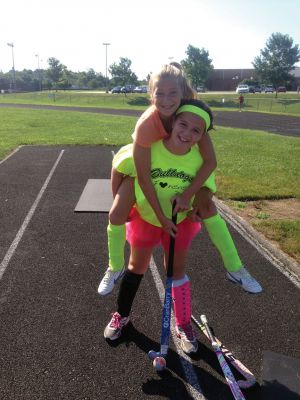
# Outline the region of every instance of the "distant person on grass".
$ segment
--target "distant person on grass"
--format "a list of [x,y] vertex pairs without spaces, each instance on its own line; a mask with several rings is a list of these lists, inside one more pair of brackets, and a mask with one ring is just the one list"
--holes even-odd
[[[159,203],[155,189],[151,181],[150,149],[152,144],[158,140],[170,136],[175,113],[182,99],[192,99],[197,97],[177,62],[166,65],[157,73],[152,74],[149,83],[150,96],[152,105],[142,114],[137,123],[133,135],[134,142],[133,147],[133,155],[139,184],[160,224],[167,234],[175,235],[176,229],[171,219],[165,215]],[[199,151],[203,159],[203,163],[193,181],[183,192],[176,196],[176,212],[191,210],[191,198],[196,194],[196,199],[194,203],[194,213],[200,217],[206,228],[210,238],[220,253],[227,271],[228,279],[242,286],[244,290],[253,293],[259,293],[262,289],[258,282],[250,275],[241,262],[229,231],[225,222],[218,213],[215,205],[212,199],[215,189],[208,188],[203,185],[205,181],[212,173],[216,166],[215,155],[209,134],[205,133],[198,142]],[[109,216],[109,224],[107,229],[108,237],[109,266],[98,288],[99,295],[105,295],[111,292],[116,282],[124,273],[124,250],[126,238],[126,232],[125,223],[134,204],[134,199],[132,195],[132,179],[125,173],[119,170],[120,174],[116,177],[112,174],[112,189],[114,200]]]
[[244,97],[241,93],[238,99],[239,103],[239,110],[241,111],[243,107],[244,103]]
[[[185,266],[191,241],[200,229],[200,223],[191,221],[187,216],[187,210],[177,214],[177,227],[167,232],[162,226],[138,183],[138,177],[130,181],[135,201],[135,206],[132,210],[127,227],[127,239],[130,244],[131,250],[128,268],[121,282],[117,303],[117,311],[113,313],[111,319],[104,332],[104,338],[114,340],[120,336],[123,328],[129,321],[129,317],[134,299],[144,274],[147,270],[154,247],[160,244],[164,247],[166,267],[168,256],[170,233],[175,236],[174,270],[172,285],[172,293],[177,335],[180,339],[183,351],[188,354],[196,352],[198,348],[198,343],[191,325],[191,290],[189,278],[185,273]],[[212,114],[207,105],[199,100],[185,100],[177,111],[171,135],[152,144],[150,148],[151,178],[161,209],[168,219],[172,219],[172,200],[185,191],[195,177],[203,162],[198,147],[194,145],[213,127],[212,120]],[[134,168],[132,157],[132,145],[126,145],[116,154],[114,162],[118,169],[129,171]],[[214,189],[214,180],[213,176],[204,183],[208,187]],[[113,173],[118,174],[116,168]]]

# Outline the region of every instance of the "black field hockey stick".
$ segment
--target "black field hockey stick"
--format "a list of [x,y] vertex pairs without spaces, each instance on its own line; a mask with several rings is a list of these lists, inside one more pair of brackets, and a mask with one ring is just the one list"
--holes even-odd
[[245,398],[231,371],[229,366],[226,361],[220,348],[209,326],[208,325],[207,319],[205,315],[200,315],[200,319],[206,330],[208,334],[213,348],[216,354],[226,380],[229,386],[233,396],[235,400],[245,400]]
[[[246,380],[237,380],[239,387],[243,389],[248,389],[252,387],[256,384],[256,379],[252,372],[239,360],[235,358],[235,357],[230,350],[228,350],[220,340],[214,336],[215,340],[222,352],[225,357],[230,363]],[[198,327],[205,336],[210,340],[210,338],[203,323],[198,320],[192,315],[192,320]]]
[[[174,260],[175,238],[172,236],[170,236],[169,250],[168,259],[167,270],[167,274],[165,288],[165,293],[163,307],[162,320],[161,335],[160,346],[160,350],[158,353],[151,349],[148,353],[149,360],[153,360],[153,365],[156,370],[159,371],[163,370],[166,366],[166,358],[168,351],[169,346],[170,330],[171,317],[172,299],[172,291],[173,269]],[[174,200],[172,207],[172,221],[176,226],[177,220],[177,214],[173,215],[174,210],[176,203]]]

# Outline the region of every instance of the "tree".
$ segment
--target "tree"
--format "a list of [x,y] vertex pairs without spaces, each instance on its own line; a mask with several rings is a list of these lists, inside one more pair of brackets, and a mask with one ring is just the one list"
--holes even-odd
[[196,88],[196,87],[204,84],[209,74],[213,69],[212,61],[209,57],[209,52],[204,49],[205,48],[200,49],[193,46],[189,45],[186,50],[187,58],[181,61],[181,64],[186,75],[190,80],[193,87]]
[[16,71],[16,79],[18,82],[18,90],[23,91],[31,91],[38,90],[38,80],[35,79],[35,73],[31,70],[23,69],[23,71]]
[[255,57],[254,62],[251,64],[254,66],[256,73],[264,83],[270,83],[276,87],[280,85],[285,85],[290,81],[294,79],[290,73],[294,68],[295,63],[300,60],[300,52],[299,45],[293,45],[293,39],[287,35],[279,33],[273,33],[266,43],[266,47],[260,51],[260,56]]
[[47,71],[47,76],[49,80],[53,82],[55,88],[57,88],[60,81],[63,80],[65,81],[64,73],[67,67],[60,63],[60,61],[53,57],[47,60],[49,67]]
[[61,76],[58,82],[57,83],[56,88],[59,89],[67,90],[68,89],[72,86],[72,81],[73,75],[72,71],[67,70],[67,68],[65,68],[62,72]]
[[128,84],[135,85],[137,85],[138,80],[136,74],[132,72],[130,68],[131,64],[131,60],[127,58],[122,58],[121,56],[119,64],[114,63],[109,67],[109,71],[112,77],[112,83],[113,85],[117,85],[124,86]]
[[9,75],[8,73],[4,74],[1,70],[0,72],[0,89],[3,90],[8,90],[10,87],[10,80]]

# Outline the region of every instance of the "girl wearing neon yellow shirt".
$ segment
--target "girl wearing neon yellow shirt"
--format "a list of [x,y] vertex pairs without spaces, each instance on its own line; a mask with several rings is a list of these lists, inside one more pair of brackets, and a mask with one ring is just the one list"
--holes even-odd
[[[190,100],[183,103],[177,111],[171,135],[152,144],[150,151],[151,181],[161,208],[166,218],[171,219],[172,207],[172,201],[185,191],[195,177],[203,162],[201,155],[196,144],[207,130],[212,129],[212,115],[210,110],[201,100]],[[163,226],[153,210],[141,188],[136,177],[132,189],[136,203],[130,215],[130,220],[127,224],[127,239],[130,244],[131,250],[128,268],[121,282],[117,303],[117,311],[113,313],[112,317],[104,332],[104,338],[114,340],[120,336],[123,328],[129,321],[129,317],[132,305],[143,276],[147,270],[154,247],[162,245],[167,260],[170,235]],[[172,294],[177,335],[180,339],[182,349],[187,354],[196,352],[199,346],[191,325],[191,289],[189,280],[185,272],[185,266],[189,248],[192,240],[200,229],[200,223],[191,221],[187,216],[187,210],[178,212],[176,229],[173,233],[176,237],[174,259],[174,269],[172,287]],[[127,170],[130,163],[130,146],[125,146],[119,153],[117,159],[118,167],[122,170]],[[208,179],[206,185],[214,184],[213,180]]]
[[[182,98],[193,99],[196,95],[178,65],[169,64],[163,67],[160,72],[151,76],[149,84],[150,94],[152,104],[138,120],[133,136],[133,155],[139,184],[152,209],[164,230],[169,234],[174,235],[176,230],[172,220],[165,215],[158,200],[155,190],[151,181],[150,166],[150,145],[161,138],[168,137],[172,126],[174,114],[179,105]],[[242,286],[244,290],[255,294],[262,290],[261,286],[248,272],[243,266],[229,231],[225,222],[218,213],[212,198],[215,190],[203,184],[216,168],[216,160],[212,144],[209,136],[206,132],[198,142],[199,151],[203,159],[203,163],[194,179],[176,199],[176,211],[185,211],[190,209],[192,198],[197,192],[195,208],[206,228],[210,238],[220,253],[227,271],[228,279]],[[122,171],[119,175],[112,176],[112,188],[114,201],[109,214],[108,237],[109,266],[98,288],[98,294],[105,295],[111,292],[117,280],[124,272],[125,223],[135,200],[132,190],[132,178]]]

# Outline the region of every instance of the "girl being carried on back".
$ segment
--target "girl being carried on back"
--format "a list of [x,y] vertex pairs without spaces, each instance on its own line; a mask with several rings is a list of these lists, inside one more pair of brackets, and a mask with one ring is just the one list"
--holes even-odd
[[[152,143],[167,136],[171,133],[174,115],[182,99],[191,99],[196,98],[196,94],[189,84],[181,69],[180,64],[172,63],[163,67],[160,72],[151,75],[149,86],[150,98],[152,104],[138,120],[133,135],[133,157],[139,184],[164,230],[172,236],[176,236],[176,228],[172,221],[165,216],[158,201],[155,190],[151,182],[150,159],[151,154],[150,149]],[[208,232],[210,238],[221,254],[227,273],[228,279],[239,284],[248,292],[257,293],[262,290],[261,286],[248,272],[243,266],[225,222],[218,213],[212,198],[215,186],[212,190],[202,185],[212,173],[216,167],[216,158],[209,134],[204,134],[198,144],[203,161],[203,164],[189,187],[181,194],[176,197],[176,207],[174,213],[191,209],[191,200],[195,194],[194,207],[195,212],[200,216]],[[100,295],[106,295],[112,291],[116,282],[124,274],[124,250],[126,238],[126,232],[125,223],[135,201],[130,174],[134,174],[131,167],[130,170],[112,174],[112,189],[114,200],[109,214],[108,237],[109,266],[97,290]]]

